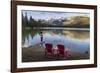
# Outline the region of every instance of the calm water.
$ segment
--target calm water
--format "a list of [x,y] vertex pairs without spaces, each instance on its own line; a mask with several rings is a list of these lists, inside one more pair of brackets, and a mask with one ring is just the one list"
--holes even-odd
[[45,43],[50,43],[54,45],[52,46],[56,46],[58,44],[62,44],[66,47],[64,48],[68,48],[72,51],[78,52],[82,52],[89,51],[90,46],[90,42],[89,37],[90,39],[89,30],[80,30],[82,29],[78,30],[74,30],[60,29],[30,29],[32,30],[26,29],[28,30],[23,30],[22,39],[23,39],[22,42],[22,47],[28,47],[33,46],[37,44],[40,44],[41,42],[41,38],[40,33],[42,30],[43,34],[43,47]]

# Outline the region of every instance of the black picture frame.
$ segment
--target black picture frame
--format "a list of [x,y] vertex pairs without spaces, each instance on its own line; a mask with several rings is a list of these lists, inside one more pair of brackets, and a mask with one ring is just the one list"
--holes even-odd
[[[12,73],[17,72],[24,72],[33,71],[37,71],[52,70],[67,69],[71,69],[82,68],[86,68],[97,67],[97,6],[93,5],[85,5],[71,4],[56,3],[37,2],[25,1],[11,1],[11,71]],[[72,8],[87,9],[93,9],[94,11],[94,21],[93,19],[94,23],[94,63],[92,64],[75,65],[71,65],[59,66],[42,67],[27,68],[17,68],[17,43],[18,45],[17,40],[17,6],[19,5],[33,6],[37,6],[52,7],[68,8]]]

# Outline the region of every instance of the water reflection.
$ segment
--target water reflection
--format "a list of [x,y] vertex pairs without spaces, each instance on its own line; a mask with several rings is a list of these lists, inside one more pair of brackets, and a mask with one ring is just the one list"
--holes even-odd
[[64,29],[63,33],[65,36],[69,36],[69,37],[82,40],[83,38],[83,40],[88,39],[89,39],[90,36],[89,31],[65,31]]
[[90,43],[89,39],[90,35],[89,36],[89,31],[70,31],[72,30],[68,31],[70,30],[61,29],[57,30],[59,29],[51,29],[53,30],[49,29],[34,29],[32,30],[24,30],[22,36],[22,40],[23,38],[22,43],[22,47],[28,47],[38,44],[42,43],[41,42],[41,37],[39,33],[42,32],[43,32],[43,45],[46,43],[50,43],[54,45],[61,44],[62,44],[66,47],[70,49],[72,51],[79,51],[84,52],[85,51],[89,51]]

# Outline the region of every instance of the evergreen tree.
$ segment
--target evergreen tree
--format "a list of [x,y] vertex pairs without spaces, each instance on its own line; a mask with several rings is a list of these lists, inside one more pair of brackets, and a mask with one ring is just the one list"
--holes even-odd
[[29,25],[27,14],[26,12],[25,14],[25,20],[24,18],[25,22],[26,23],[24,23],[27,28]]

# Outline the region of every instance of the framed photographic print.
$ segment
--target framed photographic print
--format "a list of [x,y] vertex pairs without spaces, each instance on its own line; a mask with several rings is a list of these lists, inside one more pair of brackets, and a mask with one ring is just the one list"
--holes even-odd
[[11,72],[19,72],[36,71],[51,70],[66,69],[83,68],[96,67],[97,65],[97,6],[89,5],[66,4],[58,3],[52,3],[38,2],[18,1],[11,1]]

